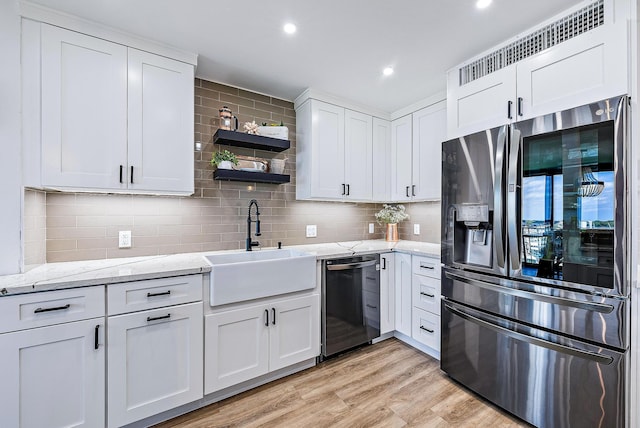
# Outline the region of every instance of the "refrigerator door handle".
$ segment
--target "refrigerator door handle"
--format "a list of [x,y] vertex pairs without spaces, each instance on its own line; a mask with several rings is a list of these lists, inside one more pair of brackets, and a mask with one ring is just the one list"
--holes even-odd
[[519,130],[512,128],[511,133],[509,156],[508,175],[508,217],[507,222],[510,269],[512,275],[516,273],[521,269],[520,262],[520,245],[519,232],[517,222],[517,196],[519,193],[518,172],[518,162],[520,153],[521,139],[521,134]]
[[493,228],[494,240],[494,245],[496,256],[497,265],[504,274],[505,261],[503,229],[504,225],[503,210],[503,178],[504,160],[508,127],[503,125],[498,134],[498,137],[495,163],[494,204],[494,224]]
[[525,342],[565,354],[575,356],[581,358],[590,360],[600,364],[610,365],[613,361],[613,358],[609,356],[586,351],[560,344],[551,342],[511,330],[494,324],[476,317],[454,307],[448,302],[443,302],[446,309],[458,316],[464,319],[480,326],[494,331],[500,334],[511,337],[517,340]]
[[445,276],[450,279],[462,282],[500,293],[542,302],[592,311],[606,314],[611,313],[614,309],[613,305],[591,302],[583,302],[561,297],[557,297],[521,290],[504,287],[469,278],[447,271],[446,270]]

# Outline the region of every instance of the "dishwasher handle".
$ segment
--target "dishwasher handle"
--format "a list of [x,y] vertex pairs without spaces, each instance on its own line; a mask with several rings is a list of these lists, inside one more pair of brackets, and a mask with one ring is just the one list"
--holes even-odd
[[327,264],[326,269],[330,271],[335,271],[355,269],[367,267],[376,265],[378,263],[375,259],[371,261],[352,263],[340,264],[331,265]]

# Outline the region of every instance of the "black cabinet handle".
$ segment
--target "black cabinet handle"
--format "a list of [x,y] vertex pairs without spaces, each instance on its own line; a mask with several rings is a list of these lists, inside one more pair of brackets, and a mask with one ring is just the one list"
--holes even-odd
[[96,325],[95,327],[94,334],[94,349],[97,350],[98,350],[99,346],[99,329],[100,325]]
[[435,297],[435,295],[426,293],[424,292],[420,292],[421,295],[431,298]]
[[415,189],[416,185],[412,185],[412,196],[414,197],[416,196],[415,191]]
[[511,100],[509,100],[508,103],[507,113],[507,117],[508,119],[512,119],[512,112],[511,114],[512,104],[513,104]]
[[342,186],[342,195],[346,195],[346,184],[343,183]]
[[134,166],[131,166],[130,169],[131,170],[130,173],[130,181],[132,185],[134,182]]
[[272,308],[272,314],[273,316],[272,325],[276,325],[276,312],[275,308]]
[[349,196],[350,194],[350,186],[348,183],[346,186],[346,195]]
[[57,307],[43,308],[38,308],[34,310],[34,313],[40,313],[56,311],[65,310],[69,309],[71,305],[69,304],[68,304],[61,306]]
[[406,186],[406,197],[410,197],[409,192],[409,187],[411,186]]
[[518,97],[517,113],[519,116],[523,116],[523,109],[522,105],[523,99],[522,97]]
[[366,307],[373,309],[377,309],[377,306],[373,306],[368,304],[366,304]]
[[419,265],[420,269],[424,269],[435,270],[435,266],[431,266],[422,264]]
[[420,326],[420,329],[428,332],[429,333],[434,333],[434,330],[429,329],[423,326]]
[[119,168],[119,182],[122,183],[123,183],[123,165],[120,165]]
[[382,259],[382,269],[385,270],[386,270],[386,258],[384,257],[380,258]]
[[269,327],[269,314],[268,309],[265,309],[265,326]]
[[171,290],[166,290],[168,291],[155,293],[148,292],[147,295],[148,298],[153,297],[168,295],[172,294],[171,293]]
[[167,315],[156,317],[147,317],[147,322],[155,321],[160,320],[166,319],[170,319],[171,315],[172,314],[167,314]]

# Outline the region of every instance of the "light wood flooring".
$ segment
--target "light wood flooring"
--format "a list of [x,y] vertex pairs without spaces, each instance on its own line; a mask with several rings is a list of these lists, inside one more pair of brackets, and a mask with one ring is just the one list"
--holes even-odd
[[322,363],[315,367],[211,405],[156,426],[156,428],[265,427],[390,427],[524,427],[529,426],[507,414],[455,383],[439,370],[439,362],[396,339],[390,339],[380,343],[362,348]]

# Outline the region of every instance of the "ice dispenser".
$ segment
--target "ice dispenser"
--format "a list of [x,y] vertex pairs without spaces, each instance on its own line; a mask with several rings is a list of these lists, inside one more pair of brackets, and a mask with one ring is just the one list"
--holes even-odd
[[454,257],[456,262],[461,263],[488,267],[492,267],[492,243],[493,233],[490,218],[489,206],[485,204],[477,204],[465,203],[456,205],[455,214],[454,243]]

